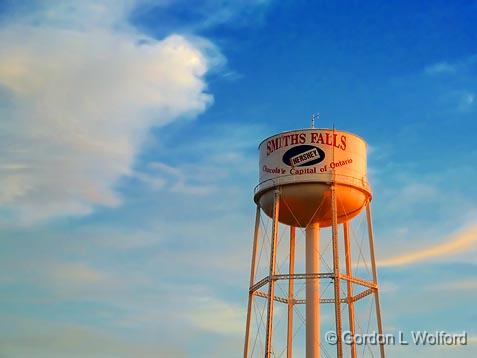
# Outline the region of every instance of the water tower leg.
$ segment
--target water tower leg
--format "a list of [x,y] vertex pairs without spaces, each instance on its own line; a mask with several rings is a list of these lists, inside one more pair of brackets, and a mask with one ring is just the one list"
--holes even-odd
[[[380,304],[379,293],[377,287],[378,282],[377,276],[377,272],[375,259],[374,240],[374,235],[372,223],[370,202],[368,202],[366,206],[366,212],[368,231],[369,244],[371,265],[372,268],[373,280],[376,285],[376,289],[374,290],[374,294],[376,314],[378,330],[378,332],[381,336],[383,333],[383,329],[382,324]],[[384,345],[383,341],[380,344],[380,357],[385,358]]]
[[[352,282],[349,280],[347,280],[347,296],[348,306],[349,326],[349,330],[352,337],[356,336],[355,335],[355,316],[354,303],[352,300],[353,295],[353,291]],[[343,223],[344,239],[345,252],[346,270],[346,274],[348,277],[352,277],[352,273],[350,241],[350,235],[349,222],[347,221]],[[357,358],[357,352],[356,343],[354,338],[351,345],[351,358]]]
[[[307,278],[306,283],[306,358],[320,358],[320,278]],[[311,224],[306,227],[306,274],[315,274],[320,272],[320,261],[319,250],[320,246],[319,235],[319,224]]]
[[294,280],[291,275],[294,275],[295,257],[295,246],[296,228],[290,225],[290,241],[289,264],[289,276],[290,274],[288,289],[288,307],[287,342],[287,358],[292,358],[293,342],[293,327],[294,291]]
[[267,305],[267,326],[266,337],[265,354],[265,358],[272,358],[272,335],[273,317],[273,313],[275,294],[275,281],[274,277],[276,273],[276,254],[279,223],[278,221],[280,204],[279,206],[280,193],[278,189],[276,189],[274,195],[274,199],[273,222],[271,244],[270,255],[269,278],[268,300]]
[[[257,205],[256,211],[255,226],[253,242],[252,255],[251,267],[250,280],[250,288],[254,285],[255,281],[256,273],[256,261],[258,250],[259,231],[260,225],[260,207]],[[246,327],[244,349],[244,358],[248,358],[249,353],[251,320],[252,316],[253,300],[254,296],[253,292],[249,291],[248,303],[247,314]]]
[[340,281],[341,281],[339,252],[338,233],[337,208],[337,201],[335,185],[333,183],[331,186],[332,224],[332,235],[333,257],[334,290],[335,319],[336,331],[336,338],[337,358],[343,358],[342,338],[341,303],[341,294]]

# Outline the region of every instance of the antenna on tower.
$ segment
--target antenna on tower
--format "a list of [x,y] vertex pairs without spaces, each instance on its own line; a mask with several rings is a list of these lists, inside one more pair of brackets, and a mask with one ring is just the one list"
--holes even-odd
[[319,120],[320,118],[320,113],[314,113],[312,114],[311,123],[311,128],[315,128],[315,120]]

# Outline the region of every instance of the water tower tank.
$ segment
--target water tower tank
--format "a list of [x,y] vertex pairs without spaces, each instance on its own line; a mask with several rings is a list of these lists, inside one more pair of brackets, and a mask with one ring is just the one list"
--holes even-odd
[[259,183],[255,190],[254,200],[269,217],[273,215],[274,192],[275,188],[280,187],[280,211],[278,220],[284,224],[300,227],[305,227],[311,224],[317,224],[321,227],[330,226],[332,221],[330,184],[335,183],[338,223],[342,223],[356,216],[371,198],[371,192],[367,179],[366,143],[362,138],[347,132],[331,129],[312,128],[285,132],[270,137],[261,142],[259,149],[260,153],[259,170]]

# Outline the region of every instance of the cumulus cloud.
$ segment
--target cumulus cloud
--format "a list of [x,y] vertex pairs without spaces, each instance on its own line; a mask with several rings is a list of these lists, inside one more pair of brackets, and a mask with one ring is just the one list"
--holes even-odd
[[135,3],[131,1],[107,1],[86,1],[46,2],[23,16],[17,16],[0,24],[0,149],[0,207],[14,218],[29,221],[64,215],[89,213],[95,205],[118,206],[122,198],[113,188],[119,177],[131,174],[134,160],[151,127],[159,126],[184,116],[193,117],[205,110],[214,98],[206,92],[205,75],[221,58],[214,46],[203,39],[187,38],[173,34],[161,40],[140,33],[128,24],[127,18]]
[[477,241],[477,225],[469,225],[459,232],[448,237],[445,241],[433,246],[421,249],[415,250],[411,252],[395,256],[378,262],[378,266],[399,266],[417,263],[437,258],[455,255],[472,249]]

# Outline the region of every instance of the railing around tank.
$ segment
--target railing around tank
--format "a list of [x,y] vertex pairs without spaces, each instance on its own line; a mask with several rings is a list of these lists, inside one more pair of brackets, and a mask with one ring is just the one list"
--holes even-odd
[[[268,179],[262,182],[255,186],[254,191],[254,195],[256,195],[261,191],[278,186],[291,184],[304,183],[327,183],[331,184],[333,182],[346,185],[354,186],[371,193],[371,187],[366,177],[358,178],[351,176],[339,174],[325,173],[321,173],[319,174],[315,174],[313,178],[301,178],[296,175],[285,175],[274,178]],[[322,176],[324,178],[319,178],[318,176]]]

